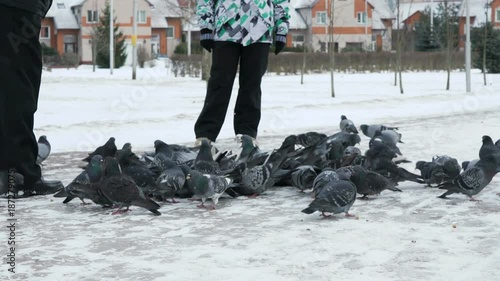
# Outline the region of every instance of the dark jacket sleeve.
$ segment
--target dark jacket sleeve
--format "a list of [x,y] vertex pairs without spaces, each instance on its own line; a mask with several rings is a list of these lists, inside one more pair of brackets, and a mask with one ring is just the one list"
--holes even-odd
[[0,0],[0,5],[4,5],[16,8],[22,9],[40,16],[44,17],[51,6],[52,4],[52,0]]

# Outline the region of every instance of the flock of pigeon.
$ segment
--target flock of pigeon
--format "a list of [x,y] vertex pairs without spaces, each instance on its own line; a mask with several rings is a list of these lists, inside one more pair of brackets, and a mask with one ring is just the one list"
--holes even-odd
[[[83,204],[91,204],[84,201],[89,200],[106,208],[118,208],[113,214],[127,212],[130,206],[142,207],[159,216],[160,202],[178,203],[174,198],[189,198],[202,201],[198,207],[215,209],[220,197],[225,194],[234,197],[243,196],[256,197],[272,186],[290,186],[298,188],[300,192],[311,190],[312,202],[301,212],[309,214],[319,211],[324,218],[340,212],[352,217],[349,211],[359,193],[363,199],[386,190],[401,192],[397,187],[400,182],[409,181],[446,190],[439,198],[444,198],[455,193],[465,194],[472,200],[492,179],[500,170],[500,139],[495,144],[490,136],[483,136],[478,159],[464,162],[460,166],[457,159],[444,155],[436,156],[430,162],[416,161],[416,169],[420,170],[420,175],[412,173],[398,165],[411,162],[397,156],[402,154],[397,145],[402,142],[398,128],[377,124],[360,126],[362,133],[370,138],[368,150],[363,154],[356,145],[362,140],[354,123],[342,114],[340,124],[340,132],[328,136],[322,133],[310,132],[286,137],[280,147],[271,151],[262,151],[250,136],[240,135],[241,149],[238,154],[230,150],[218,151],[205,139],[198,148],[174,144],[168,144],[160,140],[154,142],[154,151],[145,153],[139,157],[132,150],[131,143],[126,143],[121,149],[117,148],[113,137],[82,160],[88,163],[80,174],[68,185],[53,196],[65,198],[63,204],[79,197]],[[44,135],[39,139],[40,163],[50,154],[50,145]],[[209,206],[204,205],[208,198],[214,203]]]

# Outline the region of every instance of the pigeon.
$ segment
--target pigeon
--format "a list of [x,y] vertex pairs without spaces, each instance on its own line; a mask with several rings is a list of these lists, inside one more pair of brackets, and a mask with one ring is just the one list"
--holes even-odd
[[115,142],[115,138],[111,137],[104,145],[97,148],[94,152],[90,153],[87,157],[82,160],[88,163],[94,155],[100,155],[104,158],[108,157],[109,156],[114,157],[117,151],[117,148]]
[[[353,173],[353,177],[351,177],[351,181],[355,183],[357,190],[357,194],[363,195],[362,199],[364,199],[369,195],[376,195],[380,194],[383,190],[389,190],[395,192],[403,192],[398,188],[396,188],[397,182],[390,180],[379,174],[375,172],[371,171],[366,171],[365,178],[358,181],[361,184],[356,184],[355,180],[352,179],[357,176]],[[356,167],[361,167],[360,165]]]
[[151,191],[156,189],[156,181],[157,175],[147,165],[147,164],[139,160],[135,154],[131,151],[127,149],[123,150],[123,149],[116,152],[116,158],[119,162],[123,174],[130,176],[133,179],[137,186],[141,188],[146,194],[150,194]]
[[111,206],[112,204],[110,201],[100,195],[95,185],[97,183],[101,180],[102,172],[102,164],[103,160],[101,155],[94,155],[87,166],[85,170],[80,173],[74,180],[63,189],[56,193],[53,197],[67,197],[63,202],[65,204],[69,202],[78,197],[82,201],[82,205],[91,204],[85,202],[84,199],[89,199],[98,204],[105,206]]
[[438,197],[443,199],[447,198],[446,196],[456,193],[461,193],[467,195],[471,201],[477,201],[473,196],[478,194],[480,192],[490,183],[492,179],[500,170],[499,165],[500,157],[493,155],[487,155],[480,159],[475,166],[462,172],[459,176],[450,181],[447,181],[438,186],[441,189],[447,189],[447,191]]
[[238,169],[236,169],[240,174],[239,178],[236,178],[234,183],[231,184],[231,188],[238,194],[248,196],[255,197],[266,191],[270,187],[274,185],[279,178],[287,174],[280,170],[280,167],[287,157],[286,149],[279,149],[281,150],[276,150],[271,153],[263,164],[252,167],[247,167],[244,163],[240,164]]
[[37,165],[41,165],[43,161],[45,161],[50,154],[51,150],[51,146],[45,135],[43,135],[39,137],[38,142],[38,153],[37,157],[36,162]]
[[352,121],[348,119],[347,118],[345,115],[341,115],[341,120],[339,126],[341,131],[345,132],[350,133],[358,134],[356,127]]
[[445,155],[440,155],[433,157],[432,162],[436,163],[443,166],[443,168],[444,172],[449,179],[452,179],[459,175],[461,171],[461,167],[458,162],[458,160],[452,157]]
[[317,175],[317,174],[314,168],[310,165],[301,165],[292,171],[291,176],[292,185],[295,187],[299,188],[301,192],[304,192],[304,190],[313,188],[313,183]]
[[[128,211],[130,206],[136,206],[144,208],[156,215],[162,215],[158,210],[160,207],[157,203],[146,197],[142,190],[139,188],[131,177],[122,173],[118,160],[116,158],[108,156],[104,160],[104,171],[102,179],[99,183],[99,187],[103,195],[110,201],[114,203],[114,205],[118,206],[118,210],[112,213],[116,214]],[[127,210],[120,210],[125,206]]]
[[371,124],[373,125],[362,124],[360,127],[360,128],[364,135],[370,138],[372,138],[374,137],[376,132],[378,131],[393,130],[391,131],[398,130],[398,127],[391,127],[379,124]]
[[221,173],[220,166],[213,158],[211,150],[211,145],[207,139],[203,139],[197,156],[194,163],[194,169],[204,174],[217,175]]
[[321,188],[312,202],[302,212],[306,214],[311,214],[317,211],[323,213],[321,214],[324,218],[332,216],[331,215],[327,215],[324,213],[331,213],[335,214],[344,212],[346,216],[351,217],[355,215],[349,214],[349,211],[356,199],[356,186],[352,182],[344,180],[338,180],[325,183],[325,185]]
[[479,151],[479,158],[482,159],[488,155],[496,154],[500,154],[500,147],[495,145],[492,140],[490,136],[484,135],[482,138],[482,145]]
[[306,133],[297,135],[296,138],[296,143],[294,144],[300,145],[304,147],[309,147],[315,145],[324,140],[327,138],[327,135],[321,133],[315,132],[308,132]]
[[259,147],[255,145],[253,139],[248,135],[244,134],[240,136],[241,146],[242,149],[240,153],[237,158],[236,163],[243,163],[249,161],[254,156],[258,154],[262,153],[259,148]]
[[185,183],[186,176],[181,168],[173,160],[167,159],[163,159],[162,164],[163,171],[162,172],[156,181],[156,187],[151,194],[158,196],[165,202],[167,202],[167,198],[171,198],[173,204],[178,202],[174,198],[175,194],[180,190],[181,190]]
[[445,173],[444,166],[438,163],[434,162],[418,161],[416,164],[416,169],[420,170],[421,176],[425,182],[426,182],[429,187],[433,184],[437,184],[438,185],[442,183],[447,177],[447,174]]
[[478,159],[474,159],[470,161],[463,161],[462,164],[462,168],[463,170],[467,170],[474,167],[477,163],[480,160]]
[[498,139],[495,143],[496,146],[500,147],[500,139]]
[[344,151],[344,155],[342,156],[341,167],[357,165],[362,165],[364,161],[364,158],[360,149],[354,146],[348,146]]
[[193,198],[202,199],[202,204],[197,207],[206,207],[204,204],[206,200],[210,198],[213,202],[212,209],[215,209],[219,199],[221,195],[225,192],[232,180],[228,177],[206,174],[204,174],[196,170],[191,169],[185,165],[181,166],[181,167],[186,177],[187,185],[188,183],[190,189],[194,194]]
[[[396,153],[400,155],[402,155],[401,151],[400,150],[397,146],[399,135],[393,135],[398,133],[391,131],[385,130],[387,131],[378,131],[376,132],[374,137],[370,140],[369,145],[370,148],[373,145],[378,141],[380,141],[387,146]],[[395,134],[388,134],[388,132],[392,132]]]
[[355,146],[355,145],[360,143],[361,139],[358,134],[353,134],[345,132],[339,132],[335,134],[328,137],[326,141],[328,142],[326,143],[333,141],[337,141],[341,143],[345,148],[349,146]]
[[182,164],[195,159],[198,154],[185,146],[173,144],[168,144],[160,140],[156,140],[154,143],[155,150],[155,154],[162,153],[170,159],[174,161],[178,164]]
[[339,176],[336,171],[330,168],[326,168],[328,169],[323,169],[323,171],[317,175],[313,182],[313,189],[312,194],[313,198],[316,198],[316,196],[320,190],[324,187],[326,183],[339,180]]

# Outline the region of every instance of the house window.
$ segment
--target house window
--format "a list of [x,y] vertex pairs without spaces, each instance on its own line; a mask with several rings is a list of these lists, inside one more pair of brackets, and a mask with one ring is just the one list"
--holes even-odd
[[78,51],[77,40],[77,36],[75,35],[69,34],[63,36],[64,50],[65,53],[77,53]]
[[146,11],[144,10],[142,10],[137,12],[137,22],[140,23],[146,23],[147,21],[146,15]]
[[59,9],[65,9],[65,4],[63,3],[57,3],[58,10]]
[[48,26],[42,26],[40,30],[40,39],[50,39],[50,27]]
[[325,12],[316,12],[316,23],[319,24],[326,24],[327,20],[327,13]]
[[497,8],[496,11],[496,22],[500,22],[500,8]]
[[167,27],[166,37],[169,38],[174,38],[174,27]]
[[357,23],[360,24],[365,24],[367,20],[367,16],[366,12],[358,12],[357,15]]
[[292,44],[294,47],[297,46],[303,46],[304,44],[304,35],[299,34],[295,35],[296,34],[292,35]]
[[97,23],[99,19],[98,18],[98,11],[96,10],[88,10],[87,13],[87,22],[90,23]]

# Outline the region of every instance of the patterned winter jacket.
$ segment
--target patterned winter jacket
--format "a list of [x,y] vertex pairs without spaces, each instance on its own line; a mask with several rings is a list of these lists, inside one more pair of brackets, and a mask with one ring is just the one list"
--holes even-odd
[[202,34],[201,39],[213,39],[216,41],[228,41],[241,43],[244,47],[256,42],[267,43],[273,43],[273,32],[276,28],[276,40],[286,42],[286,37],[289,27],[289,4],[290,0],[197,0],[197,10],[198,22],[202,30],[208,30],[215,32],[211,33]]

